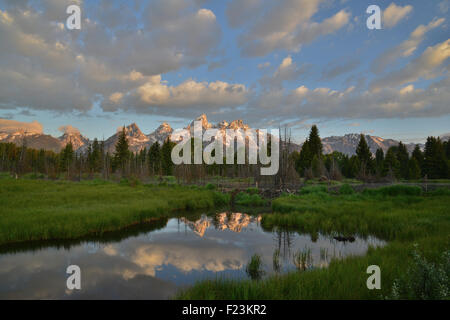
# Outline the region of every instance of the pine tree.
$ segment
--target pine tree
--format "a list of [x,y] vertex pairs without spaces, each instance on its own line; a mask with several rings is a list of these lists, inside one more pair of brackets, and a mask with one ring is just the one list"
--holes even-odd
[[409,173],[408,178],[412,180],[420,179],[421,175],[421,172],[419,164],[415,157],[411,157],[409,161],[408,166]]
[[450,140],[448,140],[444,142],[443,145],[445,152],[447,160],[450,160]]
[[409,175],[409,170],[408,166],[409,162],[409,154],[405,145],[401,142],[400,142],[397,148],[397,152],[396,156],[399,163],[399,171],[400,177],[404,179],[408,179]]
[[150,172],[153,174],[158,174],[160,173],[161,161],[161,152],[160,145],[158,141],[156,141],[156,142],[152,144],[149,150],[148,159],[148,163]]
[[311,152],[309,140],[306,140],[303,145],[300,152],[297,163],[296,164],[296,169],[300,176],[302,176],[305,174],[305,170],[311,166],[311,164],[313,156]]
[[384,151],[380,148],[378,148],[376,152],[375,159],[376,168],[376,172],[378,176],[381,176],[384,170],[383,168],[384,164]]
[[167,176],[171,176],[173,174],[173,170],[174,166],[171,156],[172,150],[176,144],[168,139],[170,138],[167,138],[164,143],[161,149],[161,164],[163,175]]
[[399,163],[396,156],[396,152],[397,148],[395,147],[390,147],[387,152],[385,157],[384,166],[384,170],[383,175],[388,175],[391,173],[396,178],[400,177],[399,176]]
[[119,133],[118,140],[115,147],[114,159],[115,167],[121,169],[122,175],[125,173],[125,167],[129,159],[130,155],[128,140],[127,139],[125,127],[123,127],[122,131]]
[[446,157],[443,145],[440,138],[428,137],[425,147],[424,156],[423,173],[427,175],[428,178],[432,179],[445,178],[449,176],[449,166],[448,161]]
[[71,165],[74,159],[74,153],[73,146],[71,142],[69,142],[61,152],[60,157],[60,167],[61,171],[65,171],[69,174],[70,165]]
[[364,135],[362,133],[360,136],[360,140],[356,149],[356,155],[359,161],[360,165],[360,172],[363,177],[367,177],[368,172],[369,174],[372,168],[372,154],[368,146]]
[[418,163],[419,167],[420,167],[422,171],[423,169],[424,155],[422,151],[421,150],[419,145],[416,145],[412,153],[411,157],[416,159],[416,160]]
[[319,159],[322,158],[323,147],[322,144],[321,139],[319,135],[319,131],[316,125],[313,125],[310,132],[308,140],[309,142],[309,148],[312,155],[312,157],[317,156]]

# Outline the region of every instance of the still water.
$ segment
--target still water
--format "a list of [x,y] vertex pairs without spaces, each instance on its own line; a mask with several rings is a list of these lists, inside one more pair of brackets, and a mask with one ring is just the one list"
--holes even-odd
[[[202,279],[213,279],[217,277],[236,278],[247,278],[245,268],[252,255],[256,253],[261,255],[266,274],[275,273],[273,260],[274,252],[278,252],[280,268],[278,272],[284,272],[295,269],[294,258],[299,251],[310,252],[310,267],[326,267],[331,259],[364,254],[370,246],[381,246],[384,242],[372,237],[364,239],[358,237],[352,242],[337,241],[332,237],[320,235],[311,238],[310,235],[278,230],[264,230],[260,224],[260,217],[237,213],[222,213],[212,216],[180,217],[130,229],[101,238],[67,242],[24,245],[0,249],[0,299],[167,299],[179,289],[190,285]],[[70,265],[78,265],[81,270],[81,290],[69,291],[66,286],[67,275],[66,268]]]

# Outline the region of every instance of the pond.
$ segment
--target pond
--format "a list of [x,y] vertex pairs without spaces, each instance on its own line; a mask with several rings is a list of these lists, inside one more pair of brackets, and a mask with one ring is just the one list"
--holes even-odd
[[[299,252],[307,253],[308,268],[326,267],[331,259],[344,257],[350,255],[363,255],[369,247],[384,245],[383,241],[370,237],[364,239],[356,237],[353,241],[337,241],[332,237],[319,234],[312,239],[310,235],[281,230],[264,230],[260,223],[261,217],[238,213],[221,213],[211,216],[182,217],[161,220],[152,224],[136,227],[100,238],[85,239],[77,241],[53,242],[18,245],[0,249],[0,299],[167,299],[179,289],[193,284],[197,281],[219,277],[239,279],[248,278],[245,269],[252,255],[257,254],[261,256],[266,275],[295,269],[294,257],[300,257]],[[78,265],[81,270],[81,290],[68,290],[66,284],[67,277],[66,270],[69,265]],[[274,254],[279,257],[274,265]]]

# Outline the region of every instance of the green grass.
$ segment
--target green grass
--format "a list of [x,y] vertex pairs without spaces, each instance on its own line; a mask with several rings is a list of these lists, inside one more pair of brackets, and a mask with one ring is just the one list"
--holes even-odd
[[235,199],[235,203],[239,206],[250,207],[261,207],[266,205],[267,201],[262,198],[259,194],[253,193],[252,194],[244,192],[241,192],[236,195]]
[[[414,264],[414,252],[416,243],[419,252],[430,265],[438,264],[444,252],[450,249],[450,195],[444,192],[422,195],[417,195],[417,190],[394,187],[390,189],[381,189],[360,194],[332,195],[319,190],[298,196],[287,196],[276,199],[272,203],[275,213],[263,215],[263,227],[269,230],[276,226],[296,230],[301,233],[346,234],[365,236],[374,235],[387,241],[387,245],[369,249],[365,256],[351,256],[341,260],[333,260],[327,268],[319,268],[304,272],[295,272],[279,275],[273,275],[259,281],[219,279],[199,282],[192,287],[180,292],[175,298],[182,299],[365,299],[381,299],[393,297],[393,284],[399,279],[408,278],[406,283],[416,283],[415,277],[427,278],[428,270],[435,270],[434,266],[411,271],[410,266]],[[378,265],[381,270],[381,290],[368,290],[366,286],[367,275],[366,270],[369,265]],[[405,295],[410,298],[415,296]]]
[[3,176],[0,180],[0,245],[9,243],[26,241],[60,239],[74,239],[88,235],[100,235],[106,232],[116,230],[139,223],[162,217],[167,217],[179,210],[211,209],[217,206],[223,206],[229,204],[229,196],[202,188],[188,188],[177,186],[158,186],[138,184],[124,180],[120,184],[98,180],[77,182],[23,179],[15,180]]

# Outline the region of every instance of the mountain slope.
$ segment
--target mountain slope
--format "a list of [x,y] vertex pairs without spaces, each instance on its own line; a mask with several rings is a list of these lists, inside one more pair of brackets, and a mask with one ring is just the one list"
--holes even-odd
[[[354,155],[358,144],[360,140],[360,134],[347,134],[343,136],[335,136],[329,137],[322,139],[323,149],[324,153],[327,154],[337,151],[349,155]],[[364,135],[371,152],[374,154],[379,147],[386,153],[389,148],[393,146],[397,146],[399,143],[399,141],[391,139],[385,139],[378,137],[374,136]],[[416,144],[408,144],[407,148],[409,152],[412,152]]]

